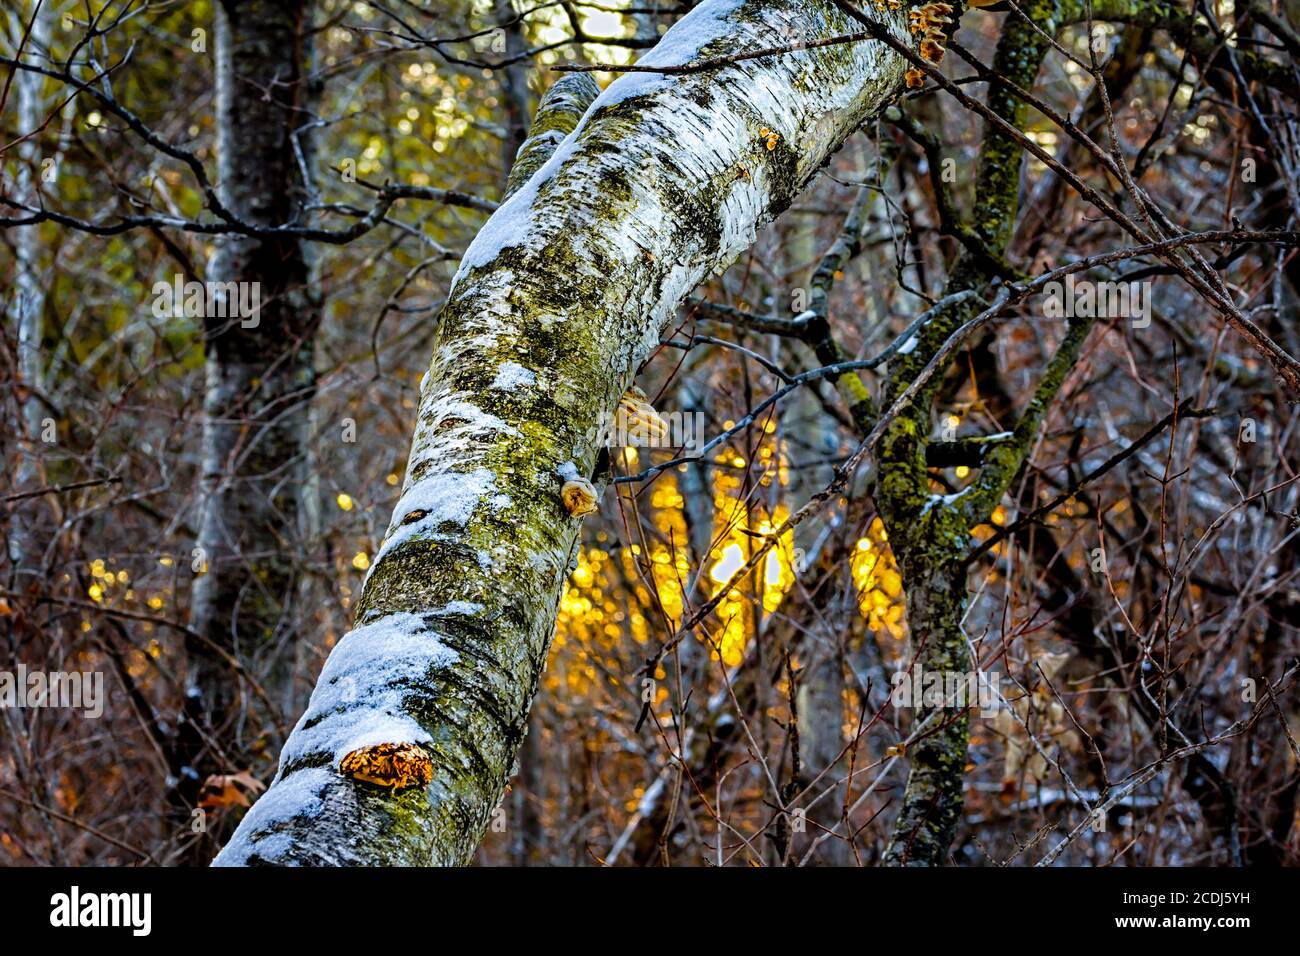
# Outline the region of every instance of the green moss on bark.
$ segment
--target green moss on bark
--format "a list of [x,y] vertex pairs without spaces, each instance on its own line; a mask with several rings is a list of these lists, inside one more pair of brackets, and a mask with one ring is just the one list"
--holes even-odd
[[[971,669],[967,640],[960,626],[966,602],[965,559],[972,529],[971,491],[945,498],[932,495],[924,456],[931,429],[931,405],[942,376],[938,374],[886,429],[879,443],[876,498],[908,595],[908,621],[914,653],[913,666],[929,673],[966,675]],[[894,865],[940,865],[945,861],[960,817],[969,736],[968,718],[963,710],[919,710],[911,728],[925,727],[922,738],[911,747],[909,779],[884,862]],[[971,229],[991,254],[1001,257],[1015,225],[1023,147],[996,127],[986,124],[979,164]],[[1005,21],[993,64],[993,74],[1026,89],[1032,88],[1050,42],[1036,28],[1052,35],[1059,24],[1055,0],[1037,0],[1021,7],[1033,23],[1013,12]],[[984,307],[977,299],[966,299],[941,312],[924,328],[911,352],[891,363],[886,407],[908,388],[951,335]],[[985,261],[966,251],[954,268],[944,294],[987,288],[993,277]],[[1016,129],[1024,129],[1028,108],[1005,83],[991,78],[986,103]]]

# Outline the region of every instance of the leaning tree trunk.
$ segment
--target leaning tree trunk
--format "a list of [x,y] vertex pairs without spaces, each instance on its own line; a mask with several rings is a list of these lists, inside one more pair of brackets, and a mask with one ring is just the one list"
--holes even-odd
[[[600,430],[681,299],[710,273],[726,267],[753,241],[757,228],[789,205],[843,140],[901,89],[904,60],[878,42],[858,42],[754,59],[680,76],[631,74],[606,90],[543,167],[492,216],[465,255],[441,317],[433,362],[426,378],[403,492],[358,604],[357,625],[331,653],[308,707],[281,754],[279,774],[217,860],[218,864],[459,864],[469,860],[509,780],[551,637],[564,580],[576,553],[579,526],[559,500],[566,476],[593,474]],[[852,22],[825,0],[706,0],[685,16],[641,63],[667,66],[852,32]],[[902,12],[878,14],[898,37],[907,35]]]
[[[234,761],[245,751],[259,722],[245,720],[240,679],[230,665],[231,656],[259,679],[275,709],[282,708],[289,683],[298,615],[292,599],[299,585],[297,569],[309,403],[314,391],[313,338],[319,323],[319,305],[308,284],[309,270],[302,243],[294,237],[256,238],[229,235],[220,242],[208,268],[208,283],[258,283],[258,297],[248,284],[248,304],[260,299],[260,311],[250,317],[230,316],[234,286],[225,286],[225,308],[211,296],[205,324],[206,378],[202,443],[201,515],[196,554],[191,625],[199,637],[191,642],[186,720],[192,737],[203,739],[202,752],[189,754],[190,765],[184,776],[194,784],[220,766],[206,742],[213,738]],[[262,227],[300,221],[304,185],[291,134],[305,122],[300,111],[306,0],[225,0],[215,6],[217,141],[220,199],[239,221]]]

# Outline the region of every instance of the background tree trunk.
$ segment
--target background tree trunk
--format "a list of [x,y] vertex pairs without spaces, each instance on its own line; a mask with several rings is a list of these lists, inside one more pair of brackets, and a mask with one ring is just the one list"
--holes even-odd
[[[301,549],[300,521],[308,512],[300,498],[306,482],[308,410],[315,388],[313,341],[320,319],[319,301],[309,285],[309,262],[299,239],[226,236],[220,241],[205,278],[212,283],[258,283],[261,309],[253,318],[210,316],[205,319],[206,383],[202,445],[202,498],[191,624],[198,637],[191,641],[186,721],[200,751],[189,755],[182,789],[187,800],[206,774],[222,766],[236,771],[256,732],[275,724],[249,719],[241,700],[247,693],[225,655],[229,654],[260,681],[276,712],[287,706],[295,640]],[[221,201],[242,221],[265,226],[302,221],[303,179],[291,135],[305,120],[296,109],[303,96],[305,0],[225,0],[215,6],[218,181]],[[226,751],[218,756],[199,736],[208,736]]]
[[[42,441],[43,420],[54,412],[45,405],[42,346],[45,294],[41,277],[40,233],[36,228],[19,230],[14,239],[16,262],[8,309],[16,332],[17,375],[25,390],[14,431],[13,492],[30,491],[40,476],[40,454],[36,451]],[[21,578],[40,574],[40,556],[32,553],[34,543],[29,526],[38,503],[31,502],[12,511],[7,546],[15,577],[11,584],[19,590],[28,584]],[[22,8],[11,12],[6,26],[16,48],[30,22],[27,49],[38,55],[45,55],[56,16],[56,3],[48,2],[33,10]],[[23,71],[14,78],[18,130],[35,130],[44,122],[47,109],[55,104],[46,101],[44,76]],[[42,157],[36,138],[18,144],[15,183],[19,198],[35,204],[46,159],[52,160],[55,175],[59,157]]]
[[494,0],[494,10],[498,22],[506,25],[501,26],[503,43],[493,45],[505,48],[491,53],[490,60],[516,61],[499,69],[496,74],[501,86],[501,100],[504,113],[503,160],[502,169],[510,170],[517,154],[529,131],[530,97],[528,86],[529,62],[523,55],[528,47],[521,20],[517,20],[518,14],[511,0]]

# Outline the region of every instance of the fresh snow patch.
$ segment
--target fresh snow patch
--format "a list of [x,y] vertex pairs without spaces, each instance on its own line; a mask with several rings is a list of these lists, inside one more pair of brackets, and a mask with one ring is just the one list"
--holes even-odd
[[922,515],[926,514],[936,506],[941,504],[946,507],[952,507],[956,505],[960,499],[968,493],[971,489],[969,487],[957,492],[941,496],[931,494],[922,509]]
[[259,839],[258,834],[278,825],[295,819],[315,817],[323,807],[321,793],[337,776],[329,769],[317,767],[300,770],[282,778],[278,776],[271,787],[254,804],[242,821],[235,835],[213,862],[213,866],[240,866],[246,864],[251,855],[264,849],[269,856],[285,848],[274,833]]
[[420,532],[435,532],[443,525],[452,524],[463,528],[469,521],[479,503],[495,490],[495,478],[488,468],[480,468],[470,472],[441,472],[426,476],[410,484],[403,492],[394,511],[394,519],[399,522],[402,517],[415,511],[427,511],[424,517],[409,524],[396,526],[384,541],[371,565],[372,569],[378,565],[380,559],[400,543],[416,536]]
[[[737,25],[726,18],[743,5],[743,0],[716,0],[698,4],[675,24],[648,53],[637,60],[637,64],[643,66],[671,66],[688,64],[695,60],[705,46],[736,31]],[[621,76],[600,95],[588,112],[588,117],[599,107],[610,105],[672,85],[677,82],[677,78],[669,75],[652,73],[628,73]]]
[[429,612],[434,616],[461,615],[469,616],[477,614],[484,610],[483,605],[477,603],[457,600],[450,602],[442,608]]
[[556,149],[548,161],[495,211],[475,236],[463,257],[451,285],[448,300],[470,268],[480,267],[494,261],[503,249],[523,243],[530,232],[533,204],[542,184],[548,180],[573,151],[574,137],[572,132]]
[[[471,242],[452,281],[450,297],[469,270],[491,264],[504,249],[524,244],[532,234],[533,206],[541,188],[577,151],[578,141],[590,117],[600,109],[677,83],[679,78],[657,73],[631,73],[622,75],[600,94],[573,131],[558,146],[544,165],[494,212]],[[744,4],[744,0],[713,0],[700,4],[680,19],[638,63],[652,66],[679,65],[691,62],[707,44],[735,32],[736,25],[727,18]]]
[[[431,668],[448,666],[460,656],[443,644],[424,616],[401,611],[354,629],[333,649],[321,673],[306,710],[286,744],[280,760],[282,769],[294,760],[321,752],[330,753],[335,765],[350,751],[380,743],[423,743],[432,738],[401,706],[410,682],[421,680]],[[450,604],[441,613],[457,613]]]
[[512,361],[506,361],[500,365],[496,376],[491,386],[494,389],[509,391],[534,384],[536,380],[536,375],[532,370]]
[[468,523],[477,503],[494,488],[495,483],[493,473],[485,467],[467,473],[445,472],[430,475],[415,482],[404,490],[395,513],[408,514],[412,511],[423,510],[428,512],[427,516],[409,527],[425,523],[435,526],[450,522],[462,526]]

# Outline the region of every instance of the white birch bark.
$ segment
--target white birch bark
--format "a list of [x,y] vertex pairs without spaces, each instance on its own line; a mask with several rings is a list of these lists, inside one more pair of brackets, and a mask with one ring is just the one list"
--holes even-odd
[[[39,486],[42,421],[47,412],[41,398],[45,388],[42,350],[45,290],[40,271],[40,227],[16,229],[14,244],[16,260],[9,309],[16,333],[18,374],[29,391],[21,402],[13,467],[13,491],[22,492]],[[24,57],[30,62],[41,62],[48,48],[56,4],[48,2],[35,10],[24,4],[10,14],[8,27],[13,49],[17,48],[29,20],[31,25]],[[48,103],[44,93],[45,77],[33,72],[19,71],[14,79],[18,133],[23,136],[36,130],[46,118]],[[36,503],[31,502],[14,510],[8,544],[9,557],[16,572],[40,573],[29,518]],[[38,206],[42,165],[39,140],[34,137],[17,145],[15,190],[18,200]],[[51,157],[57,170],[58,157]]]
[[[433,362],[426,376],[403,492],[358,604],[357,623],[328,659],[308,707],[282,752],[278,775],[217,859],[218,864],[394,865],[461,864],[470,859],[510,776],[552,634],[560,592],[576,552],[579,523],[565,512],[558,493],[567,475],[593,473],[597,434],[681,299],[711,272],[723,269],[751,244],[760,225],[785,209],[845,138],[900,90],[905,63],[881,44],[863,41],[750,60],[718,70],[684,75],[628,74],[607,88],[546,164],[493,215],[466,253],[443,312]],[[824,0],[706,0],[680,21],[641,63],[665,66],[853,32],[854,24]],[[341,775],[341,759],[359,748],[383,743],[417,744],[433,763],[429,785],[388,791]],[[907,35],[902,12],[879,14],[900,39]]]

